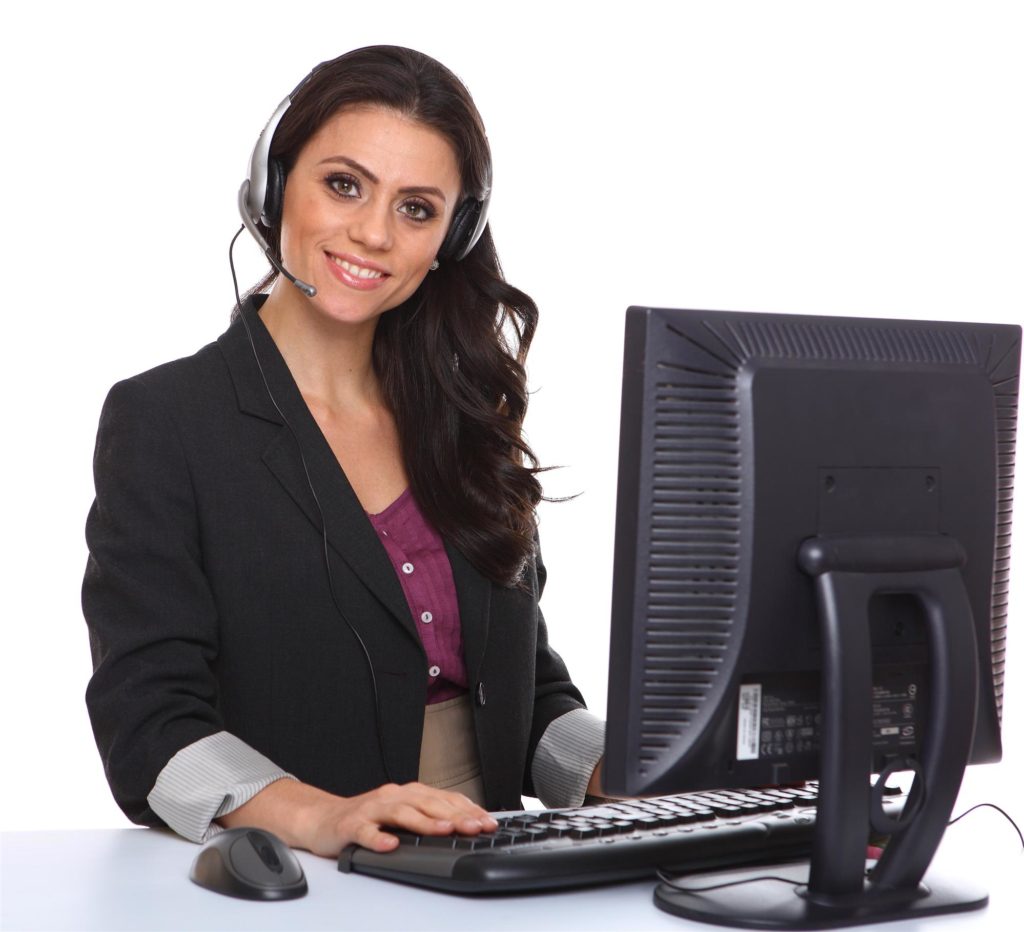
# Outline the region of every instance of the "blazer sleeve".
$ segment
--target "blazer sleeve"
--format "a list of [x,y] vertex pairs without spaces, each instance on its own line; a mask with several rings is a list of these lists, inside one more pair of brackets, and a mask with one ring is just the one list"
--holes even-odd
[[141,380],[133,379],[116,384],[107,397],[101,416],[94,459],[96,497],[87,520],[86,535],[90,553],[83,585],[83,610],[89,629],[94,670],[85,697],[105,771],[116,801],[131,820],[144,824],[162,824],[146,800],[167,760],[184,747],[224,729],[216,710],[217,688],[211,666],[218,653],[217,610],[203,570],[197,514],[187,459],[173,418],[165,404]]

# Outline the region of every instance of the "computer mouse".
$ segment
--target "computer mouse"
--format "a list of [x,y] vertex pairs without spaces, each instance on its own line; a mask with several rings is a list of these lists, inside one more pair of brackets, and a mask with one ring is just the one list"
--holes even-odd
[[279,900],[301,897],[307,893],[308,887],[302,868],[294,852],[276,836],[262,829],[239,827],[219,833],[206,844],[194,860],[190,873],[190,879],[199,885],[219,893],[234,897],[259,900]]

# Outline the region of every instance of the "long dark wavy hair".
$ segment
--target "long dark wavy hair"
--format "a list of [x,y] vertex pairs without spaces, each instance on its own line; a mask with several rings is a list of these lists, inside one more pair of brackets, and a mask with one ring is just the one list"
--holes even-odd
[[[535,548],[535,508],[542,496],[536,459],[521,433],[528,400],[524,362],[537,325],[538,310],[529,296],[505,282],[489,227],[469,254],[459,262],[444,261],[406,302],[380,317],[374,337],[373,363],[386,400],[395,418],[412,492],[426,518],[491,581],[508,586],[522,582],[523,571]],[[329,118],[348,107],[367,104],[386,107],[441,133],[452,146],[459,166],[463,196],[481,198],[490,192],[491,160],[483,122],[466,88],[451,71],[425,54],[401,47],[375,46],[355,50],[317,67],[298,93],[275,131],[270,155],[290,171],[305,144]],[[280,260],[280,228],[260,227],[276,259]],[[264,291],[278,276],[273,270],[246,294]]]

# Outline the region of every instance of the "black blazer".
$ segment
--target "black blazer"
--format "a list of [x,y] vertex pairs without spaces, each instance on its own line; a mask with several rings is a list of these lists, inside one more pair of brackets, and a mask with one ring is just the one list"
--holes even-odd
[[[410,610],[385,551],[253,305],[245,307],[266,380],[295,437],[274,408],[241,321],[192,357],[170,363],[114,385],[102,411],[94,462],[97,495],[86,525],[90,555],[82,591],[95,668],[86,697],[100,754],[116,800],[132,821],[161,824],[145,800],[162,768],[178,750],[217,731],[228,730],[304,781],[341,795],[358,794],[387,781],[376,724],[378,713],[389,774],[400,783],[417,777],[426,687],[426,660]],[[546,574],[539,559],[528,571],[528,592],[493,585],[448,544],[457,592],[487,808],[513,810],[532,789],[529,766],[538,740],[553,719],[583,704],[562,661],[550,647],[538,602]],[[339,603],[370,654],[380,703],[375,711],[370,667],[361,647],[331,600],[319,516],[304,472],[297,441],[325,515],[331,571]]]

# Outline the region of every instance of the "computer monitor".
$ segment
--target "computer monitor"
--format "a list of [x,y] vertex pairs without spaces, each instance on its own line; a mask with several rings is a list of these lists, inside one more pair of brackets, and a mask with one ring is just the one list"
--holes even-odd
[[[609,792],[629,796],[820,779],[816,834],[808,882],[768,916],[760,890],[745,907],[741,886],[699,896],[658,890],[659,906],[694,919],[758,927],[820,927],[977,907],[985,896],[920,886],[955,801],[966,763],[999,760],[1013,468],[1021,330],[1018,326],[635,308],[626,317],[604,783]],[[880,785],[896,770],[916,775],[899,825],[882,813]],[[865,883],[865,852],[871,830],[891,836],[883,855]]]

